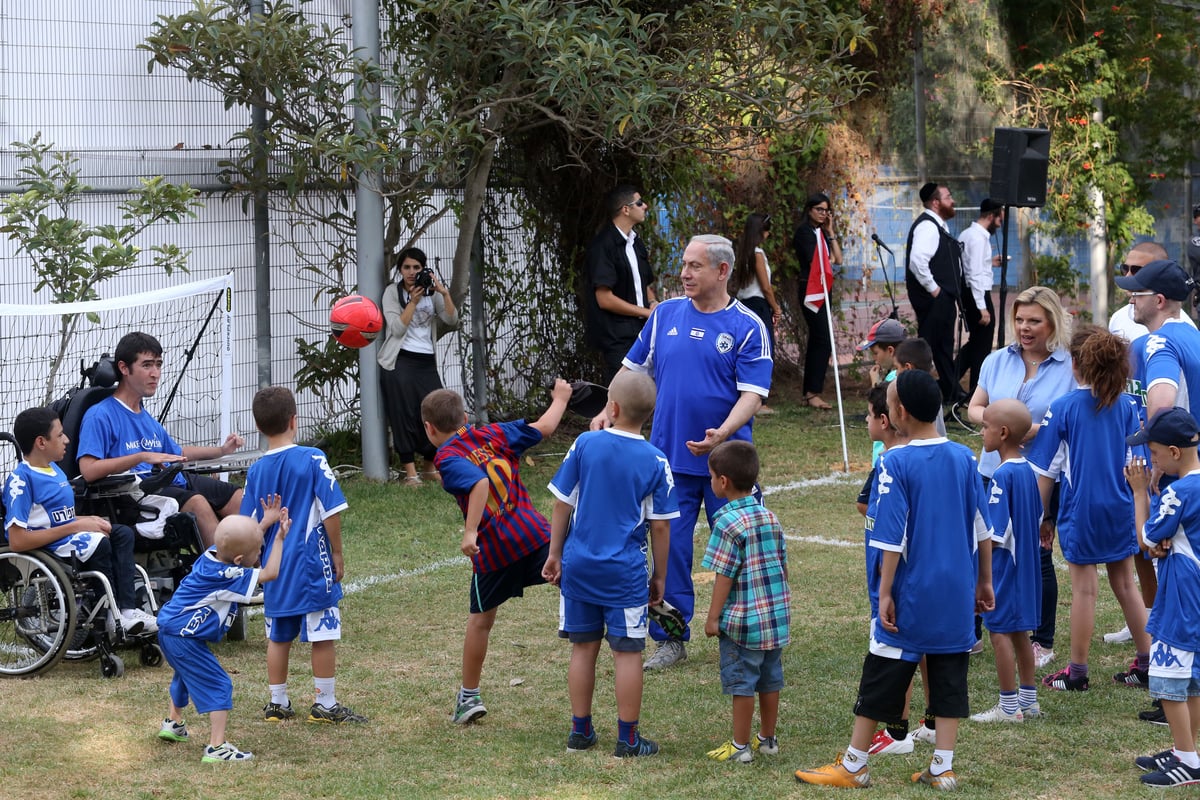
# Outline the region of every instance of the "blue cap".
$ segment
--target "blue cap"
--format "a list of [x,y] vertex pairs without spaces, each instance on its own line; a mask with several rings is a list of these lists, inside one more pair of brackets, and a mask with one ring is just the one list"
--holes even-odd
[[1152,442],[1167,446],[1173,446],[1181,448],[1197,446],[1200,433],[1196,421],[1187,410],[1179,407],[1172,407],[1158,411],[1142,430],[1126,438],[1127,444],[1135,446]]
[[1168,260],[1159,260],[1148,263],[1134,274],[1117,277],[1115,282],[1119,287],[1128,291],[1152,291],[1163,296],[1169,300],[1182,301],[1188,298],[1195,286],[1195,282],[1177,262]]

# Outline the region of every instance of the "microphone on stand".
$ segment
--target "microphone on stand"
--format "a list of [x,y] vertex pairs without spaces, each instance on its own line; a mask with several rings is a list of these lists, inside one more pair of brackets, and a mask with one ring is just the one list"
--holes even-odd
[[879,237],[876,233],[872,233],[871,238],[874,243],[880,247],[885,250],[890,254],[894,255],[894,253]]

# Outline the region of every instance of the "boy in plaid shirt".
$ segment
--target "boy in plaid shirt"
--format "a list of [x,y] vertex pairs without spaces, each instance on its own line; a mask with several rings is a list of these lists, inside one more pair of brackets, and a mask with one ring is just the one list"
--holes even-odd
[[[733,738],[707,754],[715,760],[750,763],[755,750],[772,756],[780,751],[776,737],[780,689],[784,686],[781,659],[782,648],[790,641],[790,597],[785,539],[777,518],[753,494],[759,471],[759,460],[753,443],[734,440],[718,445],[709,455],[708,466],[714,495],[728,501],[716,515],[702,566],[717,572],[705,628],[706,636],[719,636],[722,692],[733,697]],[[750,734],[757,692],[760,712],[760,732],[751,741]]]

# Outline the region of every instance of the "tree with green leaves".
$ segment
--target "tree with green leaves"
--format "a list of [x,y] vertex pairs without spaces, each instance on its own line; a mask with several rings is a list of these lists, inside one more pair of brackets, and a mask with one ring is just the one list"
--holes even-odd
[[[81,181],[78,160],[72,153],[57,151],[38,134],[29,141],[11,143],[22,166],[17,170],[18,190],[0,200],[0,231],[17,243],[17,253],[29,255],[37,281],[33,292],[49,291],[53,303],[68,303],[98,299],[98,287],[113,278],[146,262],[148,256],[134,242],[143,231],[160,222],[176,223],[193,216],[200,203],[192,187],[170,183],[160,176],[141,180],[141,186],[117,206],[124,223],[91,225],[72,214],[90,188]],[[79,323],[80,314],[69,314],[60,316],[58,349],[50,364],[43,404],[49,404],[55,395],[57,379],[65,355]],[[148,249],[149,263],[169,275],[175,270],[186,270],[187,253],[174,244],[159,244]],[[88,314],[90,320],[98,322],[95,314]]]

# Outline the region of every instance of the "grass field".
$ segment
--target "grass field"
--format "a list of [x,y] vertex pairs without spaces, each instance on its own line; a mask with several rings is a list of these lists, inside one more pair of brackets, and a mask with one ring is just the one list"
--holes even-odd
[[[711,762],[703,754],[730,737],[730,705],[720,691],[716,641],[696,640],[682,666],[647,676],[642,731],[663,745],[655,758],[620,761],[610,758],[616,728],[611,659],[602,653],[594,711],[601,745],[588,753],[565,753],[569,719],[566,680],[568,645],[556,637],[557,595],[552,587],[537,587],[500,610],[484,675],[483,695],[490,713],[478,724],[460,729],[447,721],[458,679],[469,565],[458,553],[461,519],[452,499],[434,484],[416,488],[345,479],[350,508],[344,518],[348,594],[342,606],[347,635],[339,646],[338,697],[372,719],[367,726],[344,728],[263,722],[259,711],[267,697],[261,616],[252,620],[247,642],[223,642],[216,651],[236,684],[228,738],[257,757],[245,765],[201,765],[208,721],[188,712],[192,743],[170,746],[154,738],[166,708],[169,668],[142,668],[130,651],[123,679],[101,680],[96,663],[64,663],[42,678],[0,682],[0,797],[5,798],[415,798],[656,798],[823,796],[840,791],[797,785],[792,774],[797,767],[825,764],[847,745],[867,626],[861,520],[853,506],[869,454],[860,399],[850,401],[852,476],[838,476],[842,454],[834,414],[773,402],[779,413],[759,421],[756,432],[764,463],[762,483],[789,536],[794,640],[785,652],[779,736],[783,753],[744,766]],[[1141,791],[1132,758],[1169,747],[1168,730],[1136,721],[1136,711],[1149,707],[1146,693],[1107,682],[1132,657],[1131,645],[1104,645],[1099,634],[1120,627],[1116,602],[1102,591],[1091,661],[1093,689],[1083,694],[1040,693],[1045,720],[1001,727],[963,723],[955,763],[962,795],[994,798],[1108,798]],[[932,746],[919,745],[915,754],[872,759],[874,794],[921,797],[931,790],[909,784],[910,775],[927,765]],[[544,488],[577,428],[563,431],[531,453],[522,473],[539,507],[549,512],[550,497]],[[971,662],[972,709],[983,710],[996,703],[996,680],[989,649]],[[295,646],[290,681],[293,702],[306,708],[313,694],[306,646]],[[1063,571],[1056,667],[1065,664],[1068,592]],[[706,609],[711,583],[698,574],[697,607]],[[696,538],[697,564],[709,531],[701,523]]]

